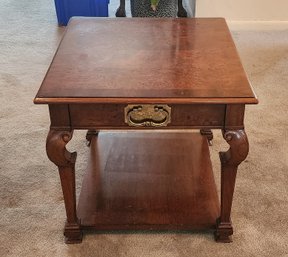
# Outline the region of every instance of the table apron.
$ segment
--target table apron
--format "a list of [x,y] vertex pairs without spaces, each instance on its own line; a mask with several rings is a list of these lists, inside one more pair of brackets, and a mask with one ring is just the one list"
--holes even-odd
[[[230,105],[222,104],[170,104],[166,105],[160,104],[151,104],[148,106],[166,106],[170,111],[169,123],[162,125],[153,125],[152,122],[147,122],[142,125],[134,126],[124,121],[127,114],[126,112],[128,104],[51,104],[49,106],[51,123],[51,128],[58,129],[131,129],[145,129],[149,128],[158,129],[185,129],[189,128],[194,129],[200,128],[223,129],[240,129],[244,128],[243,122],[244,118],[244,109],[245,105],[237,104]],[[146,106],[141,104],[138,106]]]
[[171,108],[170,118],[170,122],[164,126],[154,126],[145,125],[136,127],[129,125],[125,122],[125,109],[129,104],[51,104],[49,105],[51,124],[51,128],[58,129],[88,129],[92,128],[99,129],[132,129],[159,128],[163,129],[200,128],[235,130],[244,128],[244,118],[245,104],[172,104],[166,105]]
[[[125,121],[127,113],[124,111],[128,104],[100,104],[98,105],[92,104],[86,105],[70,105],[70,110],[71,124],[73,128],[83,128],[88,127],[103,128],[133,128],[131,129],[140,128],[168,128],[202,126],[222,126],[224,122],[225,105],[216,105],[212,106],[206,105],[167,105],[165,106],[171,110],[170,117],[170,121],[168,124],[160,125],[153,125],[153,122],[143,122],[143,125],[133,126]],[[139,106],[145,108],[145,105],[132,105],[136,108]],[[151,107],[164,106],[162,105],[152,104]]]

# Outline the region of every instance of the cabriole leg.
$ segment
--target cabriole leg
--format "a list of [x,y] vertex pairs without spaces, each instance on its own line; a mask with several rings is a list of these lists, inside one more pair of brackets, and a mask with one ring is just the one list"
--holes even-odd
[[232,242],[233,229],[230,216],[231,215],[231,211],[233,196],[238,165],[245,160],[248,154],[249,149],[249,145],[248,140],[246,134],[244,130],[232,130],[230,131],[223,131],[223,136],[224,138],[230,146],[230,149],[226,152],[220,152],[221,170],[221,211],[220,216],[217,221],[215,235],[215,240],[219,242]]
[[50,130],[47,137],[46,145],[46,149],[48,157],[58,167],[64,199],[67,219],[64,230],[65,240],[66,243],[80,243],[82,240],[82,233],[81,228],[80,221],[77,217],[76,208],[76,200],[75,177],[75,172],[76,152],[72,153],[66,150],[66,145],[71,139],[74,131],[66,131]]

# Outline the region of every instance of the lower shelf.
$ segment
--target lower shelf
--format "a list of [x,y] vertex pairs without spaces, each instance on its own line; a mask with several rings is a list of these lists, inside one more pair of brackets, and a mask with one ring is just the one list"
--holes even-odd
[[141,229],[146,230],[178,230],[205,229],[214,228],[216,220],[219,216],[219,202],[212,169],[207,141],[205,137],[195,133],[155,132],[132,132],[104,133],[100,132],[98,136],[93,137],[90,147],[90,154],[88,168],[84,178],[78,206],[78,216],[81,220],[81,227],[86,228],[95,228],[101,230]]

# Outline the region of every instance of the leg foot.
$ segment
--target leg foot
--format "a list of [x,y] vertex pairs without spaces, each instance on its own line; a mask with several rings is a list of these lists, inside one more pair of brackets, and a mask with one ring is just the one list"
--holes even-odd
[[120,5],[116,12],[116,17],[126,17],[125,2],[125,0],[120,0]]
[[183,8],[181,9],[179,9],[177,13],[177,17],[186,18],[187,16],[187,11]]
[[82,238],[83,236],[80,224],[80,222],[74,224],[68,223],[66,223],[65,226],[64,230],[65,242],[67,244],[73,244],[80,243],[82,242]]
[[115,16],[118,17],[126,17],[126,13],[125,9],[123,9],[120,7],[119,7],[116,12]]
[[184,18],[188,16],[187,13],[188,12],[184,9],[183,5],[182,0],[178,0],[178,9],[177,16],[180,17],[184,17]]
[[228,243],[232,242],[233,227],[232,227],[231,223],[222,223],[217,220],[216,230],[214,234],[216,243],[217,242],[224,243]]

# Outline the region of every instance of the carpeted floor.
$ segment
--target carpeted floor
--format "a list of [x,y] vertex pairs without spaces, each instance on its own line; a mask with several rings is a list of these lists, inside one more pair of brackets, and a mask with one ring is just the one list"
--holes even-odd
[[[288,139],[288,102],[288,27],[277,30],[254,31],[250,30],[242,30],[232,31],[246,70],[260,101],[260,105],[247,107],[246,129],[250,142],[250,153],[246,161],[241,165],[238,175],[232,214],[235,229],[234,242],[230,244],[216,244],[211,233],[121,233],[85,234],[83,243],[78,245],[65,245],[62,234],[65,212],[58,174],[56,168],[48,159],[45,152],[45,140],[49,124],[48,111],[46,107],[33,105],[33,99],[44,76],[63,32],[57,25],[53,1],[37,0],[1,0],[0,7],[0,152],[0,256],[62,256],[128,256],[149,257],[228,256],[288,257],[288,251]],[[84,132],[76,132],[69,148],[77,150],[79,155],[77,166],[78,190],[85,165],[85,148]],[[228,148],[219,132],[215,132],[215,139],[211,151],[213,161],[218,163],[217,151]],[[216,165],[215,172],[219,186],[219,165]]]

